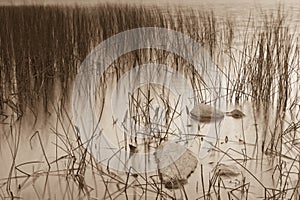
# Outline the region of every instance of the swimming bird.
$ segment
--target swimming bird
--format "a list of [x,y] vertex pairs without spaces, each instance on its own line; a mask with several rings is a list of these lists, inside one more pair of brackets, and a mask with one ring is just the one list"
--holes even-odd
[[215,121],[223,119],[225,115],[228,116],[230,116],[234,118],[241,118],[245,116],[245,114],[239,110],[237,109],[235,109],[229,112],[223,112],[209,105],[203,103],[199,103],[201,104],[198,104],[191,110],[190,115],[192,119],[202,122],[206,122]]

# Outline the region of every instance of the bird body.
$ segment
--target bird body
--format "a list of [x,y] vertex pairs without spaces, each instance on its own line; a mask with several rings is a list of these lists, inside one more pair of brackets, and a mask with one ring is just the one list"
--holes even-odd
[[197,105],[190,111],[191,118],[197,120],[201,122],[207,122],[219,120],[224,118],[224,112],[221,111],[217,109],[206,104],[201,103]]

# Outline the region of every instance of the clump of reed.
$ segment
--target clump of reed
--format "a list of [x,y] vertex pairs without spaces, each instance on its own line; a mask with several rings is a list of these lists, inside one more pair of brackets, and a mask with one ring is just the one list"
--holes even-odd
[[163,27],[182,32],[189,35],[197,41],[208,47],[211,55],[216,44],[216,23],[213,13],[190,11],[188,15],[181,10],[177,10],[175,14],[170,11],[163,12],[159,7],[150,7],[122,5],[112,5],[107,4],[93,7],[89,7],[39,6],[9,6],[0,8],[0,14],[3,24],[0,34],[1,50],[0,54],[1,94],[0,100],[1,110],[8,101],[14,99],[13,103],[20,113],[30,110],[37,114],[38,108],[42,107],[46,112],[50,103],[56,98],[61,98],[62,102],[67,102],[69,92],[78,68],[80,64],[92,49],[94,47],[102,41],[120,32],[131,29],[141,27]]

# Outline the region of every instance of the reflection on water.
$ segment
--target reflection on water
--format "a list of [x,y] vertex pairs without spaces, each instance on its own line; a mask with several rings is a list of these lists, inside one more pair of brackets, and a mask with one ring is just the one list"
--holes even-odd
[[[234,198],[238,199],[295,198],[299,193],[297,188],[299,179],[297,166],[299,161],[299,101],[297,85],[286,88],[291,78],[297,81],[299,76],[290,74],[300,69],[293,65],[286,68],[271,68],[276,76],[268,76],[270,71],[260,68],[270,66],[270,62],[278,59],[271,56],[287,54],[271,54],[259,52],[276,46],[265,44],[263,39],[252,51],[253,59],[240,58],[243,54],[221,54],[222,49],[214,47],[213,59],[217,61],[224,73],[219,77],[223,84],[218,85],[222,91],[235,79],[235,75],[249,73],[248,68],[255,67],[252,76],[239,76],[254,78],[246,80],[242,78],[238,82],[247,82],[263,80],[263,84],[242,88],[243,84],[233,84],[232,89],[239,92],[232,94],[228,90],[225,96],[233,95],[229,99],[226,108],[221,108],[223,112],[239,109],[246,115],[240,119],[227,116],[218,121],[203,123],[191,118],[191,111],[196,99],[198,103],[203,101],[219,108],[211,97],[203,81],[196,84],[191,80],[200,78],[184,67],[191,67],[186,62],[164,52],[155,53],[145,50],[139,65],[148,60],[145,55],[155,54],[152,59],[164,55],[160,60],[167,60],[166,64],[177,63],[178,71],[185,75],[169,82],[169,90],[163,88],[165,74],[175,75],[174,71],[166,69],[162,62],[160,66],[165,73],[153,73],[155,69],[151,65],[146,71],[150,77],[160,74],[155,81],[163,83],[152,86],[145,84],[138,88],[133,84],[131,93],[127,99],[126,79],[132,80],[141,75],[136,63],[123,59],[130,64],[118,70],[108,69],[108,74],[101,87],[95,101],[102,105],[91,111],[94,115],[103,114],[94,118],[93,125],[100,126],[100,131],[91,135],[99,137],[103,134],[114,143],[115,150],[108,146],[101,146],[89,137],[83,138],[84,126],[78,127],[69,105],[59,107],[60,103],[55,103],[44,116],[40,114],[38,119],[30,112],[21,118],[14,114],[13,106],[7,106],[7,117],[1,114],[0,123],[1,133],[0,160],[4,161],[0,167],[0,197],[16,196],[26,199],[34,198],[43,199],[49,198],[84,199],[124,199],[126,194],[130,199],[138,198],[153,199],[159,197],[166,199],[170,198],[181,199],[201,199]],[[229,1],[225,4],[218,0],[215,4],[202,2],[205,6],[212,7],[217,17],[228,15],[236,20],[238,38],[244,36],[238,32],[243,31],[245,27],[244,23],[250,14],[242,9],[256,8],[257,3],[264,8],[278,9],[269,2],[255,2],[243,1],[238,4]],[[246,92],[256,91],[258,96],[268,94],[264,89],[255,87],[267,87],[268,83],[276,85],[269,101],[250,102]],[[134,169],[135,166],[147,166],[147,161],[155,166],[164,163],[163,167],[150,172]],[[85,119],[88,115],[83,115],[89,98],[84,98],[78,105],[78,115],[82,114],[81,119]],[[184,101],[178,106],[177,96],[187,91],[189,101]],[[130,166],[127,172],[119,172],[112,168],[112,164],[121,168]],[[179,164],[166,169],[169,160],[180,160]],[[295,10],[299,9],[298,3],[290,1],[287,7]],[[135,159],[139,152],[151,153],[151,156]],[[179,78],[188,78],[193,86],[190,93],[190,85]],[[110,159],[119,153],[122,148],[123,154],[116,160]],[[285,39],[283,45],[281,49],[290,49]],[[102,156],[106,151],[114,152],[108,157]],[[234,64],[225,55],[237,59]],[[246,94],[236,101],[243,89]],[[261,102],[272,106],[257,107]],[[165,154],[159,155],[166,150],[170,154],[164,159]],[[180,171],[188,168],[188,172],[182,173],[179,179]],[[235,67],[246,62],[245,68]],[[198,2],[190,2],[194,9]],[[237,49],[245,41],[238,41]],[[180,91],[174,91],[178,85],[182,87]],[[292,98],[282,101],[284,95]],[[284,75],[288,75],[286,80],[279,79]],[[182,126],[180,118],[186,119]],[[295,17],[291,24],[298,23]],[[280,69],[290,69],[286,73]],[[230,63],[235,66],[229,70]],[[299,58],[293,54],[290,58]],[[286,62],[298,65],[297,62]],[[87,152],[86,145],[91,147]],[[212,130],[214,134],[206,134]],[[131,65],[135,68],[130,72]],[[223,51],[233,51],[229,48]],[[274,62],[273,65],[282,64]],[[271,30],[270,35],[275,34]],[[198,93],[194,97],[192,93]],[[137,138],[137,134],[143,135]],[[199,153],[205,151],[205,155]],[[285,36],[280,34],[274,36]]]
[[[81,166],[81,161],[84,150],[79,147],[75,132],[67,120],[58,122],[55,116],[49,117],[46,125],[37,124],[35,125],[20,121],[15,123],[11,132],[9,125],[1,125],[4,136],[1,143],[1,160],[6,160],[1,166],[1,183],[3,188],[9,186],[15,195],[20,195],[25,198],[33,196],[32,189],[36,191],[41,198],[54,198],[53,189],[57,190],[56,196],[65,195],[69,198],[78,198],[87,194],[74,192],[68,187],[77,188],[76,176],[84,175],[84,185],[96,189],[88,191],[91,196],[105,197],[105,195],[96,191],[108,190],[114,194],[113,196],[119,196],[118,188],[123,187],[127,180],[131,184],[136,185],[132,188],[128,187],[128,196],[140,196],[139,191],[145,190],[145,184],[149,183],[148,187],[152,187],[153,181],[160,185],[159,176],[154,172],[147,174],[151,179],[145,181],[145,175],[140,174],[135,178],[124,174],[115,174],[116,172],[101,167],[96,169],[91,168],[96,162],[87,157],[85,172],[80,172]],[[190,125],[195,132],[191,132],[193,140],[189,147],[193,156],[199,159],[198,163],[196,169],[186,181],[185,190],[189,199],[200,198],[203,194],[203,189],[214,199],[219,195],[225,197],[232,193],[236,195],[241,199],[246,199],[246,195],[251,199],[262,199],[266,196],[272,196],[272,188],[276,188],[287,181],[289,188],[294,188],[297,183],[298,177],[296,168],[289,169],[294,163],[299,152],[287,142],[284,146],[283,154],[280,158],[282,163],[279,167],[276,161],[279,157],[273,157],[273,152],[267,153],[262,151],[261,147],[263,143],[268,144],[264,139],[263,128],[265,124],[263,116],[253,109],[252,105],[248,103],[239,108],[247,115],[241,119],[227,117],[223,119],[221,128],[218,134],[218,142],[212,149],[208,149],[210,154],[200,160],[198,156],[199,150],[204,143],[211,140],[205,133],[209,128],[209,124],[202,123],[192,120]],[[175,191],[169,190],[163,191],[179,199],[182,195],[177,188]],[[6,182],[12,164],[16,172],[12,175],[12,180]],[[13,150],[18,144],[18,151],[14,165],[12,162]],[[150,200],[155,197],[155,190],[146,189]],[[286,133],[282,140],[287,141],[292,137],[291,133]],[[288,182],[281,174],[287,174],[290,173]],[[33,134],[34,130],[38,130],[41,138]],[[220,183],[224,184],[224,188],[217,192]],[[173,174],[165,168],[163,173]],[[187,156],[187,160],[181,161],[180,168],[183,162],[190,162]],[[176,188],[181,186],[172,186],[166,185],[166,187]],[[229,106],[228,111],[236,107]],[[22,131],[18,139],[18,130]],[[69,177],[67,183],[65,176]],[[100,171],[104,173],[100,176]],[[57,188],[58,182],[60,186]],[[135,192],[131,189],[135,188]]]

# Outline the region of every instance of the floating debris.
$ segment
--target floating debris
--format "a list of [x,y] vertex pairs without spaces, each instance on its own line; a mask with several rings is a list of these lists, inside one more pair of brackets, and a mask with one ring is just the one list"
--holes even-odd
[[[161,162],[162,163],[165,164],[167,160],[171,161],[170,164],[165,167],[164,164],[162,168],[160,168],[160,166],[158,171],[160,179],[167,189],[177,189],[181,187],[182,185],[186,184],[189,177],[194,171],[197,166],[198,160],[192,153],[190,150],[186,149],[181,145],[174,143],[166,145],[158,150],[156,154],[156,158],[159,166]],[[177,160],[173,159],[174,155],[171,155],[175,153],[176,153],[176,149],[179,149],[179,153],[183,153],[182,154]],[[184,150],[183,152],[181,151]]]
[[229,142],[228,141],[228,136],[226,136],[225,139],[225,143]]
[[234,118],[241,118],[245,116],[245,114],[239,110],[237,109],[235,109],[230,112],[226,112],[226,115],[229,116],[233,117]]
[[229,177],[233,176],[237,176],[241,174],[241,171],[234,165],[229,165],[221,163],[219,163],[216,168],[216,172],[217,172],[219,176],[225,176]]
[[134,144],[129,144],[130,153],[138,153],[138,149],[137,146],[133,145]]
[[224,112],[221,111],[217,109],[206,104],[200,103],[201,104],[197,104],[190,112],[190,115],[192,119],[197,120],[201,122],[207,122],[205,123],[212,121],[220,120],[224,118]]

